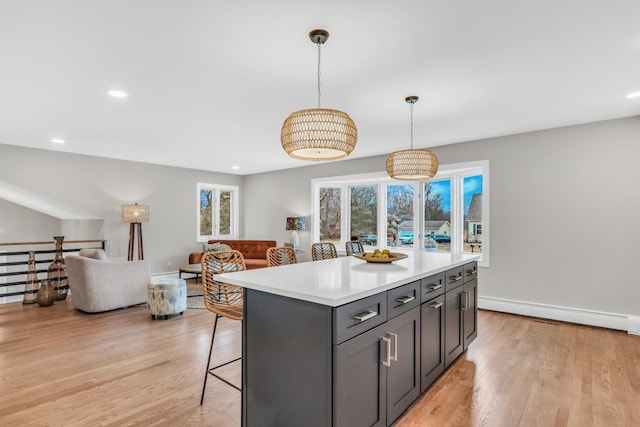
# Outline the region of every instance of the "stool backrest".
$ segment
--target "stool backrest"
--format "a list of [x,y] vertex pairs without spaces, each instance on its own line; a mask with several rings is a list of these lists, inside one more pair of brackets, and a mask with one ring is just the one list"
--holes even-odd
[[337,258],[337,252],[334,244],[329,242],[323,242],[321,243],[314,243],[311,248],[312,252],[312,259],[313,261],[326,259]]
[[292,247],[284,246],[280,247],[270,248],[267,251],[267,258],[268,266],[270,267],[289,264],[293,264],[297,263],[297,257],[295,251]]
[[348,256],[359,253],[363,253],[365,252],[361,241],[347,241],[345,244],[347,257]]
[[241,252],[234,250],[227,251],[206,252],[201,259],[203,292],[205,307],[210,311],[225,317],[236,320],[242,320],[243,316],[243,288],[238,286],[228,284],[215,280],[215,274],[242,271],[246,269],[244,258]]

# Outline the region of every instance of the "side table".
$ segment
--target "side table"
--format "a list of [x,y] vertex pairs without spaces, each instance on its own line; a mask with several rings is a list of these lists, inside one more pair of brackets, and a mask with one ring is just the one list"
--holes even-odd
[[198,277],[201,276],[202,272],[202,267],[200,263],[196,263],[198,264],[190,264],[182,266],[179,269],[179,278],[182,278],[182,273],[187,273],[195,275],[196,281],[197,284],[198,282]]

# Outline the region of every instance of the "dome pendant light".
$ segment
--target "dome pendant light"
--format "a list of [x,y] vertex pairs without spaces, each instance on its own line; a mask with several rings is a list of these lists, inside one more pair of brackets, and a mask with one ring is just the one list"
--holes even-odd
[[437,157],[431,150],[423,149],[413,149],[413,105],[419,100],[418,96],[410,96],[405,98],[405,101],[411,105],[411,149],[398,151],[394,152],[387,158],[386,167],[388,175],[392,178],[400,180],[427,180],[435,176],[438,170],[439,163]]
[[284,121],[281,131],[281,141],[283,149],[292,157],[303,160],[337,160],[347,156],[354,150],[357,140],[357,130],[355,124],[348,114],[338,110],[321,108],[320,103],[321,96],[320,83],[320,47],[328,39],[329,33],[321,28],[309,32],[309,39],[318,46],[318,108],[302,110],[293,113]]

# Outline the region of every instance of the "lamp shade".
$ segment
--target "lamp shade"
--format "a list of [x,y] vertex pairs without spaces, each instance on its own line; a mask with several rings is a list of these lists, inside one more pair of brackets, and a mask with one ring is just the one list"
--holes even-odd
[[346,157],[354,150],[357,140],[357,128],[349,115],[341,111],[332,109],[315,108],[294,112],[284,121],[281,131],[281,139],[282,147],[291,157],[304,160],[334,160]]
[[148,222],[149,218],[149,205],[138,205],[137,203],[132,205],[122,205],[122,221],[126,223],[139,223]]
[[305,230],[305,218],[303,217],[287,217],[286,222],[286,229],[287,231],[298,230]]
[[424,149],[410,149],[398,151],[393,153],[387,158],[386,167],[388,175],[392,178],[402,180],[426,180],[431,178],[437,174],[439,164],[438,159],[432,151]]

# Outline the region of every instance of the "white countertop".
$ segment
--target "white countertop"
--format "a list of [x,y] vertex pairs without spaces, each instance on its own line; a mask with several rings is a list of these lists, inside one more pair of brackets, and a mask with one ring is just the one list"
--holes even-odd
[[320,261],[316,261],[216,275],[216,280],[246,288],[320,304],[335,307],[394,288],[398,286],[479,259],[479,255],[460,255],[408,250],[393,250],[397,252],[408,254],[408,258],[389,263],[368,263],[352,256]]

